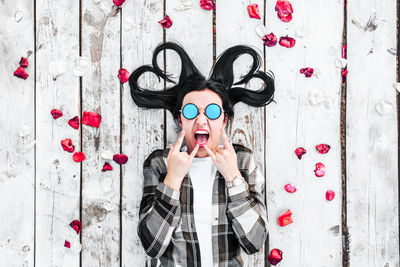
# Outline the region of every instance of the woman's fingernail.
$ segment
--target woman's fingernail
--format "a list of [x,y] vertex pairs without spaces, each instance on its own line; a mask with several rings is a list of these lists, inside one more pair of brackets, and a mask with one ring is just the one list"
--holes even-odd
[[184,130],[183,130],[179,133],[182,134],[184,133]]

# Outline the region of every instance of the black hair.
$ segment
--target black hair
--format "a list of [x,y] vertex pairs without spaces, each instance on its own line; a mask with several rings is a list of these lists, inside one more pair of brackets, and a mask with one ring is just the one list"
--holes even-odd
[[[223,108],[226,113],[229,122],[234,117],[233,106],[240,101],[252,106],[257,107],[268,105],[273,99],[275,89],[274,84],[274,74],[270,71],[267,73],[259,70],[260,66],[262,62],[261,57],[253,48],[245,45],[238,45],[228,48],[218,57],[214,66],[211,71],[210,77],[206,79],[195,66],[183,48],[176,43],[172,42],[167,42],[158,45],[153,52],[152,65],[144,65],[137,68],[129,77],[129,82],[132,98],[138,107],[148,108],[167,109],[172,113],[175,123],[178,121],[179,115],[184,96],[188,93],[194,91],[200,91],[208,88],[219,95],[223,104]],[[181,62],[181,72],[177,83],[171,79],[172,76],[164,73],[157,64],[157,55],[162,51],[168,49],[174,50],[179,55]],[[164,90],[151,90],[143,88],[138,85],[138,79],[144,72],[153,72],[157,77],[176,84]],[[252,56],[253,62],[249,72],[245,75],[243,79],[233,84],[234,77],[233,70],[233,63],[239,56],[245,54]],[[265,84],[258,90],[250,90],[236,85],[244,84],[253,78],[260,78]]]

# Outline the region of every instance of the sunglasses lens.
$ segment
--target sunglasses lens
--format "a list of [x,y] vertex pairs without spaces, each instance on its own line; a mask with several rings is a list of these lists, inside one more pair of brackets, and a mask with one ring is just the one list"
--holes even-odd
[[190,104],[185,105],[182,111],[183,115],[186,119],[192,119],[196,117],[198,113],[197,107],[193,104],[189,103]]
[[215,104],[212,104],[208,105],[205,112],[206,112],[206,116],[210,119],[214,120],[220,117],[221,113],[221,109],[219,105]]

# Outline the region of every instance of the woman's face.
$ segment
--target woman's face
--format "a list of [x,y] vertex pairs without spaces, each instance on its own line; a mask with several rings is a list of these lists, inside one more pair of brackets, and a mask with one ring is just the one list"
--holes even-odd
[[[180,115],[180,121],[179,123],[181,127],[185,132],[185,139],[187,147],[187,151],[189,154],[193,150],[197,143],[201,144],[195,157],[209,157],[207,151],[203,146],[205,143],[213,152],[219,144],[221,135],[221,127],[225,128],[227,121],[224,121],[224,111],[222,105],[222,101],[218,94],[208,88],[200,91],[194,91],[186,94],[182,102],[181,110],[186,104],[191,103],[197,106],[199,112],[198,116],[190,120],[185,118],[181,112]],[[214,120],[209,119],[205,114],[206,107],[211,103],[215,103],[221,107],[222,112],[219,118]],[[201,130],[208,132],[208,135],[194,134],[201,129]]]

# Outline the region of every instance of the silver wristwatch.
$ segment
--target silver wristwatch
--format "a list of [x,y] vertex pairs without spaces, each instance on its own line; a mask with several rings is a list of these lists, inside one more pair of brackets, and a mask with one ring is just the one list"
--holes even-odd
[[228,182],[226,182],[226,187],[229,188],[235,187],[240,185],[244,183],[245,183],[245,181],[243,177],[238,175],[239,176],[234,177],[234,179],[232,181]]

